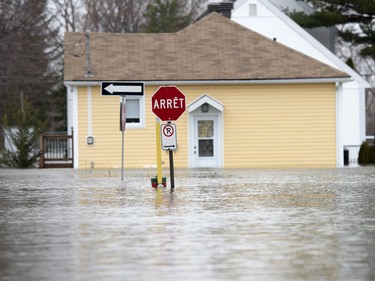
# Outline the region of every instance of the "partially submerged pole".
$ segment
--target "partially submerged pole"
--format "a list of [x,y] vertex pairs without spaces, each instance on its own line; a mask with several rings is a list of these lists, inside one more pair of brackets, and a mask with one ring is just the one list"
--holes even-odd
[[171,188],[171,192],[173,192],[175,186],[174,183],[174,171],[173,154],[173,150],[169,150],[169,157],[170,173]]
[[162,185],[163,185],[162,180],[162,169],[161,150],[161,141],[160,124],[160,120],[157,116],[155,125],[156,131],[156,147],[157,165],[157,186]]
[[121,179],[123,182],[124,178],[124,134],[126,126],[126,95],[121,95],[120,118],[120,128],[122,132],[122,145],[121,170]]

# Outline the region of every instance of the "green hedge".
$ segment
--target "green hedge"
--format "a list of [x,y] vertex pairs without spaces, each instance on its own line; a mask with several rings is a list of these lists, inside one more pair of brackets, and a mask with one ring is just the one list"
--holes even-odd
[[358,164],[361,165],[371,165],[375,164],[375,145],[371,145],[364,141],[361,145],[358,156]]

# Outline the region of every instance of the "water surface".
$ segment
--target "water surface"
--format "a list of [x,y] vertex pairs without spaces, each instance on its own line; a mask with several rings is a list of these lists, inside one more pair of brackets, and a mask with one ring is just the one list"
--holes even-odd
[[317,170],[177,170],[175,176],[175,190],[172,194],[169,187],[156,190],[151,187],[150,178],[155,174],[155,170],[126,170],[124,183],[120,178],[120,171],[80,171],[67,169],[49,170],[0,170],[0,280],[28,281],[57,280],[227,280],[375,280],[375,167]]

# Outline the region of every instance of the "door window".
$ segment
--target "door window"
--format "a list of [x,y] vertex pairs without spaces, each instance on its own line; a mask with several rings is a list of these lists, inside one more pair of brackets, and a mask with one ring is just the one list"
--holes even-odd
[[212,120],[198,120],[198,156],[201,157],[213,157],[214,155],[214,121]]

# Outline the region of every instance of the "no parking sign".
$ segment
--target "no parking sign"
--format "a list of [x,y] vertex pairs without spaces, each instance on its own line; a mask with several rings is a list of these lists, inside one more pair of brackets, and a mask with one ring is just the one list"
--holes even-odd
[[176,125],[171,123],[167,123],[169,124],[161,124],[160,128],[161,132],[161,137],[162,149],[165,150],[175,150],[177,147],[177,142]]

